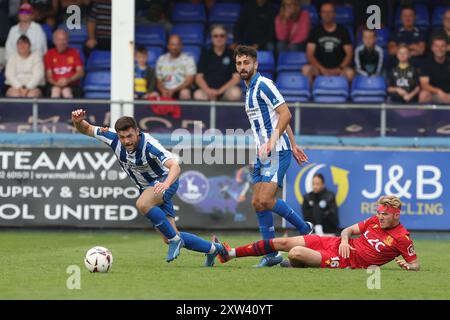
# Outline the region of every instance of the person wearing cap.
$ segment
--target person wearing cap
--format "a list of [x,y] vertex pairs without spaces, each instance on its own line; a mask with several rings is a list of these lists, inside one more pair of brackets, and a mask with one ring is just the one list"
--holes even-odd
[[[338,269],[347,268],[355,269],[357,268],[366,269],[372,266],[381,266],[394,260],[404,270],[416,271],[420,270],[420,264],[414,248],[413,242],[408,231],[400,222],[400,215],[402,203],[398,197],[390,195],[381,196],[377,203],[376,215],[344,229],[339,237],[310,235],[262,240],[232,249],[227,243],[222,243],[226,250],[225,254],[221,253],[217,256],[222,264],[234,258],[250,256],[260,256],[279,251],[288,252],[288,260],[284,260],[281,264],[282,267],[314,267]],[[214,241],[219,242],[216,236]],[[404,259],[397,258],[401,255]]]
[[33,21],[33,8],[29,3],[25,3],[20,6],[18,14],[19,23],[11,28],[8,35],[6,43],[6,48],[5,57],[7,61],[13,54],[17,53],[17,41],[21,35],[26,35],[31,42],[31,52],[37,51],[42,57],[47,50],[47,43],[46,36],[41,26],[37,23]]

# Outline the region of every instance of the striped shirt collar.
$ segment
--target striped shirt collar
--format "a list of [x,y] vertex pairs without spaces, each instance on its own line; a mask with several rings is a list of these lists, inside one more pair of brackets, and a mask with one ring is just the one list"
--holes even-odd
[[248,88],[249,88],[253,87],[256,83],[259,77],[261,76],[259,72],[256,72],[256,73],[252,78],[249,84]]

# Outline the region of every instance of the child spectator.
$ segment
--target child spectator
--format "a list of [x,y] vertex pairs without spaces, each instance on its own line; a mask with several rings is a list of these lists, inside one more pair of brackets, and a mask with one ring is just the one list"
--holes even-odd
[[374,30],[365,29],[362,34],[362,38],[363,44],[359,46],[355,49],[355,62],[356,70],[357,74],[365,76],[380,75],[383,67],[383,50],[376,43],[376,34]]
[[135,54],[135,60],[134,93],[135,98],[140,99],[147,99],[150,97],[158,97],[159,95],[156,89],[156,74],[154,69],[148,65],[148,50],[144,47],[138,47]]
[[399,64],[391,70],[389,77],[389,84],[388,89],[389,97],[392,102],[416,102],[420,91],[417,71],[415,67],[409,64],[410,53],[408,47],[405,45],[399,45],[396,56]]

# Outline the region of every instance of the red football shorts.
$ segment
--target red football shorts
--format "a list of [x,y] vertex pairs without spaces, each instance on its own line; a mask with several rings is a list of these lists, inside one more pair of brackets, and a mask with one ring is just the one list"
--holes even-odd
[[340,237],[327,236],[309,235],[305,235],[304,238],[306,247],[319,252],[322,258],[320,268],[345,268],[350,267],[350,261],[348,258],[344,259],[343,257],[339,255],[339,246],[341,241]]

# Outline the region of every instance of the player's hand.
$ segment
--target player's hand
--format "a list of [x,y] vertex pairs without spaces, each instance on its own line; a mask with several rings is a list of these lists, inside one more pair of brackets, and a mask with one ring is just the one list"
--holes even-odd
[[296,145],[293,149],[293,155],[298,164],[302,166],[304,163],[308,162],[308,157],[305,153],[303,149]]
[[448,103],[450,100],[449,95],[444,91],[440,89],[437,93],[438,96],[443,103]]
[[240,195],[238,199],[239,204],[240,202],[244,202],[246,199],[245,195]]
[[86,115],[86,111],[82,109],[78,109],[73,111],[72,112],[71,117],[73,122],[75,123],[79,123],[83,120],[84,120]]
[[260,147],[258,151],[258,156],[262,162],[263,161],[264,161],[269,157],[271,149],[272,149],[271,147],[270,140],[269,142],[262,145]]
[[170,187],[168,183],[166,182],[159,182],[157,183],[156,183],[153,189],[155,195],[156,194],[163,193]]
[[347,243],[341,243],[339,247],[339,254],[344,258],[349,258],[350,254],[350,252],[356,250],[356,249],[351,246]]
[[94,48],[97,44],[97,40],[94,38],[89,38],[86,42],[86,46],[89,48]]
[[408,263],[404,260],[397,258],[395,258],[395,262],[403,269],[407,270],[411,270],[410,269],[409,263]]

